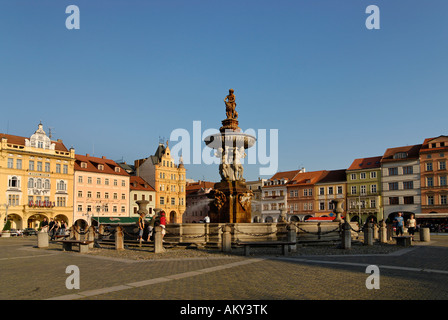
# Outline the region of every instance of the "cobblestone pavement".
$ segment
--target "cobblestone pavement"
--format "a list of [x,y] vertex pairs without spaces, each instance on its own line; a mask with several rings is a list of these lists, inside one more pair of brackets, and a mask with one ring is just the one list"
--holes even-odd
[[[349,254],[334,254],[330,255],[308,254],[296,254],[288,256],[277,254],[256,254],[246,257],[239,252],[227,254],[204,252],[195,249],[169,250],[153,259],[154,253],[142,251],[129,257],[125,253],[121,255],[107,255],[107,249],[94,249],[92,253],[63,252],[58,244],[45,249],[37,249],[37,237],[21,238],[0,238],[0,300],[44,300],[48,299],[79,300],[260,300],[442,300],[448,299],[448,236],[431,235],[431,242],[415,242],[411,248],[395,249],[388,253],[358,254],[354,251]],[[366,281],[370,274],[365,272],[368,265],[378,265],[380,273],[380,289],[366,289]],[[66,273],[66,269],[70,264],[79,267],[80,289],[67,289],[66,282],[71,273]]]

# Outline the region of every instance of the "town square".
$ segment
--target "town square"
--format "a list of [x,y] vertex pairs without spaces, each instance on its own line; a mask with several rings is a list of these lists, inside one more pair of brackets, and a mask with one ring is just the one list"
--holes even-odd
[[62,302],[94,300],[100,306],[114,306],[107,301],[141,301],[173,318],[257,317],[266,319],[289,315],[312,302],[355,302],[399,301],[406,308],[416,301],[442,301],[448,299],[448,137],[446,116],[448,73],[446,27],[448,4],[440,0],[384,3],[380,1],[239,1],[91,1],[79,0],[60,3],[49,0],[15,2],[7,0],[0,4],[0,36],[3,40],[0,105],[0,301],[38,301],[49,307]]

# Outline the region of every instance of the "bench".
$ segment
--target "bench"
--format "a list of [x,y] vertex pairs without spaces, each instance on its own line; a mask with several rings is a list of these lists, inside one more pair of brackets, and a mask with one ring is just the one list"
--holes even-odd
[[249,242],[237,242],[237,245],[243,246],[245,255],[248,256],[250,253],[250,247],[266,247],[281,246],[282,248],[282,254],[287,256],[288,252],[288,246],[291,245],[295,245],[296,243],[297,242],[279,241],[265,241],[255,242],[251,241]]
[[54,242],[61,242],[63,246],[63,251],[71,251],[72,249],[72,245],[74,244],[78,244],[79,246],[79,252],[82,253],[87,253],[89,249],[89,244],[93,243],[93,241],[75,240],[71,239],[73,240],[58,240]]
[[412,240],[411,236],[396,236],[391,238],[393,238],[397,241],[396,242],[397,245],[407,247],[412,245]]

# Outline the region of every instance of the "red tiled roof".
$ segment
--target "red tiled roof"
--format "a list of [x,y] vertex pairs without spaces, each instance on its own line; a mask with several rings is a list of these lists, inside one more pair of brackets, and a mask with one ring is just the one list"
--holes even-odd
[[347,178],[346,171],[346,169],[341,169],[339,170],[335,170],[327,171],[324,177],[317,182],[321,183],[342,182],[345,182]]
[[131,176],[130,179],[130,190],[141,191],[155,191],[155,189],[148,183],[142,178],[138,176]]
[[381,166],[381,162],[382,156],[375,156],[377,157],[361,158],[355,159],[347,170],[358,170],[369,169],[380,168]]
[[318,182],[329,172],[325,170],[319,170],[321,171],[316,171],[304,172],[298,173],[291,182],[288,183],[288,187],[289,186],[308,185],[317,183]]
[[442,146],[443,147],[429,148],[429,146],[430,142],[436,139],[441,138],[448,138],[448,136],[447,136],[442,135],[438,137],[428,138],[425,139],[420,150],[420,152],[435,151],[444,150],[448,148],[448,145]]
[[[25,146],[25,139],[29,139],[29,137],[25,137],[12,135],[0,133],[0,139],[5,138],[6,138],[8,143]],[[55,150],[60,151],[68,152],[68,150],[63,143],[59,140],[60,141],[52,141],[50,142],[55,144]]]
[[[403,161],[409,159],[418,159],[419,157],[419,152],[422,146],[422,144],[418,144],[418,145],[405,146],[392,148],[388,148],[384,154],[381,161],[382,162]],[[400,158],[394,159],[394,155],[402,152],[407,154],[407,158]]]
[[[104,157],[100,158],[87,155],[75,155],[75,161],[74,170],[77,171],[95,172],[96,173],[111,174],[125,176],[129,176],[129,174],[123,169],[114,161]],[[98,168],[101,163],[105,169],[101,170]],[[82,162],[87,164],[86,168],[81,167]],[[115,172],[115,168],[119,167],[119,172]]]
[[200,181],[199,182],[195,182],[189,183],[186,184],[186,194],[190,194],[198,192],[201,188],[207,189],[212,188],[214,187],[215,183],[216,182]]

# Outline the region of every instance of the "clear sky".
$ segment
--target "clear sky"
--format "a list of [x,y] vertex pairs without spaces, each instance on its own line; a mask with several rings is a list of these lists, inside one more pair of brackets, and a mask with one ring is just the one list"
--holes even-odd
[[[60,138],[69,149],[72,145],[79,154],[92,154],[129,162],[154,154],[161,136],[167,141],[174,129],[183,128],[192,133],[194,121],[201,121],[202,130],[220,127],[225,115],[224,99],[230,87],[235,89],[241,129],[279,129],[278,171],[286,171],[304,167],[309,171],[347,168],[355,158],[383,155],[386,148],[423,143],[424,138],[447,134],[448,58],[448,1],[444,0],[275,0],[158,0],[85,0],[0,0],[0,132],[30,137],[41,120],[46,131],[52,126],[54,140]],[[186,165],[188,178],[217,181],[219,177],[217,165]],[[377,5],[380,10],[380,30],[368,30],[365,25],[367,5]],[[80,30],[67,30],[65,8],[76,4],[80,10]],[[259,178],[259,165],[245,165],[245,179],[252,180]]]

